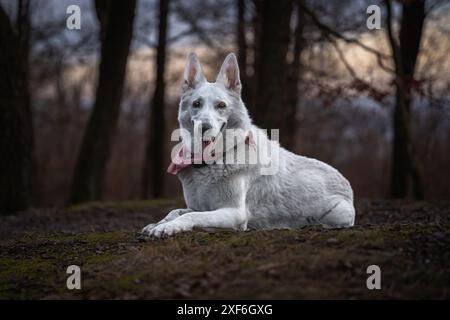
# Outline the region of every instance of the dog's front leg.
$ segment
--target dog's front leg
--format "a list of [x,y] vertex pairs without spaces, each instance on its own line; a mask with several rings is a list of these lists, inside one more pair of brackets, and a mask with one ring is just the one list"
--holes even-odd
[[145,235],[150,233],[151,230],[157,226],[161,224],[166,223],[175,219],[181,216],[182,215],[193,211],[192,209],[186,208],[184,209],[176,209],[169,212],[165,218],[156,223],[149,224],[145,227],[142,229],[141,233]]
[[244,208],[222,208],[214,211],[194,212],[187,213],[171,221],[159,225],[151,229],[149,233],[150,237],[159,238],[169,236],[181,232],[190,231],[194,228],[215,228],[219,229],[246,230],[247,226],[247,220],[246,213]]

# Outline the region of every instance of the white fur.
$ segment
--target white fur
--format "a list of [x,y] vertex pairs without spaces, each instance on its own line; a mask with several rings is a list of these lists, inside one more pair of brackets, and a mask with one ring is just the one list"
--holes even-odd
[[[150,224],[143,229],[143,233],[155,238],[170,236],[176,233],[201,228],[209,230],[224,229],[244,231],[250,229],[300,228],[307,225],[320,224],[326,227],[349,227],[354,225],[355,213],[352,188],[349,183],[337,170],[323,162],[294,154],[282,148],[277,142],[269,140],[265,132],[252,124],[245,107],[240,97],[240,88],[239,71],[234,53],[226,58],[215,84],[206,81],[197,58],[191,54],[186,65],[185,80],[179,113],[180,127],[192,131],[192,119],[208,123],[215,130],[225,121],[228,128],[249,130],[256,138],[256,150],[261,151],[270,146],[272,151],[267,160],[279,170],[273,175],[261,175],[261,162],[253,165],[221,164],[213,164],[199,168],[187,167],[178,174],[182,186],[187,209],[172,210],[165,218],[156,224]],[[217,101],[225,101],[228,107],[224,110],[215,108]],[[191,105],[197,99],[201,99],[202,107],[193,109]]]

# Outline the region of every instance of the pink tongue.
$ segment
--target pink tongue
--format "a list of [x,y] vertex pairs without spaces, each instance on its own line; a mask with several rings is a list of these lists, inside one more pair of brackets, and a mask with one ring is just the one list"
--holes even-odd
[[190,159],[185,160],[183,156],[184,152],[184,146],[182,146],[180,150],[176,156],[172,161],[169,166],[167,170],[168,173],[176,175],[182,170],[190,165],[191,163]]
[[[205,148],[213,142],[211,141],[202,141],[202,152],[199,159],[199,156],[193,155],[188,159],[183,158],[184,149],[184,145],[180,150],[177,156],[173,159],[168,168],[167,172],[171,174],[177,175],[180,171],[189,166],[193,163],[200,163],[203,161],[202,156]],[[251,133],[245,138],[245,144],[252,146],[255,146],[256,144]],[[210,156],[214,157],[214,153]]]
[[213,142],[211,141],[202,141],[202,151],[200,157],[195,155],[192,155],[191,159],[186,159],[183,157],[184,151],[184,146],[181,148],[178,154],[173,160],[170,164],[167,170],[168,173],[172,174],[177,175],[180,171],[189,166],[193,163],[200,163],[203,161],[202,157],[204,149]]

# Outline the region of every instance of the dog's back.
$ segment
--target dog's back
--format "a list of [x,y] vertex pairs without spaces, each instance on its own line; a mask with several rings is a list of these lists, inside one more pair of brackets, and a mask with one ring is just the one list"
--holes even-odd
[[279,147],[278,162],[278,169],[275,175],[258,175],[250,179],[250,185],[247,193],[246,204],[249,214],[249,228],[295,228],[307,225],[320,223],[329,226],[339,227],[352,226],[354,222],[353,192],[349,182],[334,168],[320,161],[297,155]]

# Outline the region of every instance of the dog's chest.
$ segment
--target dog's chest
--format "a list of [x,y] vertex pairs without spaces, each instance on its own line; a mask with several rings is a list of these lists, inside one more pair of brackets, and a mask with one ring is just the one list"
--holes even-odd
[[187,207],[196,211],[207,211],[216,210],[224,207],[237,206],[241,200],[242,194],[242,180],[239,176],[228,174],[226,168],[222,165],[209,165],[204,167],[198,168],[189,167],[182,171],[178,175],[183,187],[183,192]]

